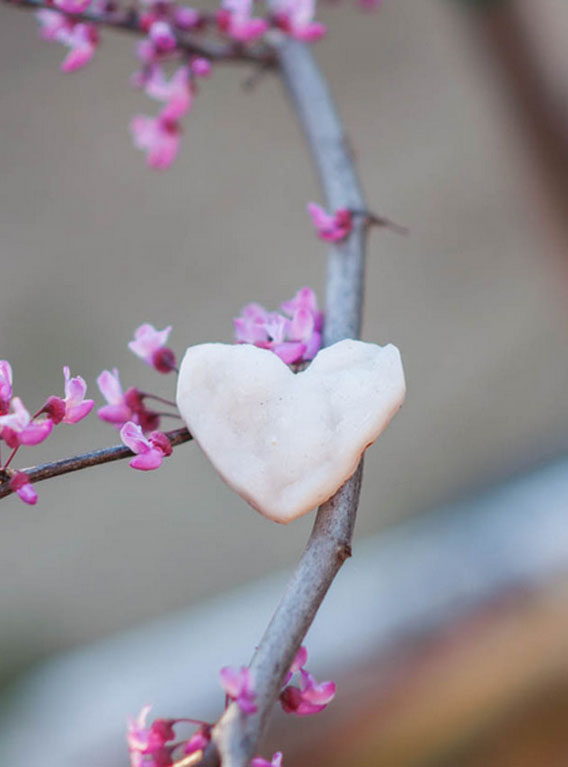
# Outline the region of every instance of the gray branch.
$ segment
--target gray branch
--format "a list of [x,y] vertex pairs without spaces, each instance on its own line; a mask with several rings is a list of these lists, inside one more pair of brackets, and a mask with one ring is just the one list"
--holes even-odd
[[[333,497],[319,508],[308,544],[255,653],[251,665],[257,695],[258,713],[251,716],[244,715],[235,703],[230,705],[214,728],[212,747],[205,756],[203,764],[216,764],[220,759],[224,767],[246,767],[256,752],[271,710],[278,696],[284,677],[334,578],[344,561],[351,553],[351,542],[358,504],[362,473],[362,462],[354,475]],[[278,57],[284,81],[306,136],[311,154],[315,161],[328,205],[333,210],[344,207],[362,212],[366,208],[344,132],[327,86],[308,48],[294,41],[287,40],[278,47]],[[357,217],[353,231],[345,241],[332,247],[328,258],[327,277],[325,344],[329,345],[345,338],[356,338],[360,335],[364,280],[366,223],[363,217]]]

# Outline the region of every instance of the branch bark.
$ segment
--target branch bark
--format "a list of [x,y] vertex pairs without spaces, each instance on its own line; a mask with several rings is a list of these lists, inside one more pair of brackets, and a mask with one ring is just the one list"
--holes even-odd
[[[77,456],[61,459],[57,461],[39,465],[30,468],[18,469],[28,475],[33,484],[51,478],[94,466],[128,458],[134,455],[132,451],[124,445],[119,445],[113,447],[101,449]],[[192,436],[186,428],[174,430],[165,433],[173,447],[191,440]],[[9,486],[9,475],[0,469],[0,499],[6,497],[14,492]]]
[[[220,760],[224,767],[246,767],[256,752],[271,710],[278,696],[284,677],[334,578],[343,563],[351,555],[351,542],[358,504],[362,475],[362,462],[354,475],[333,497],[319,508],[311,535],[305,550],[256,651],[250,664],[257,694],[258,713],[251,716],[244,715],[236,704],[230,704],[213,730],[213,745],[204,756],[203,765],[216,765]],[[308,48],[297,41],[287,40],[278,45],[277,54],[285,86],[294,105],[316,165],[328,205],[333,210],[344,207],[354,210],[366,210],[353,161],[343,129],[328,88]],[[364,286],[366,223],[363,217],[356,217],[354,229],[347,239],[331,248],[327,265],[325,344],[329,345],[345,338],[357,338],[360,334]]]

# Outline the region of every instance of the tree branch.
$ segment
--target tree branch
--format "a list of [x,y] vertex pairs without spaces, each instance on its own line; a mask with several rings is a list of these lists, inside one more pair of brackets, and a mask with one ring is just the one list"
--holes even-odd
[[[266,45],[247,45],[233,41],[222,43],[202,39],[196,35],[175,29],[178,48],[186,53],[205,57],[217,63],[228,62],[254,63],[266,68],[276,65],[276,60],[272,48]],[[142,36],[147,34],[140,21],[140,15],[135,8],[119,9],[101,13],[87,10],[81,13],[71,13],[57,8],[48,0],[3,0],[7,4],[24,9],[55,11],[72,20],[90,23],[120,31]],[[209,14],[203,14],[206,19]]]
[[[284,677],[336,574],[351,551],[351,542],[358,504],[362,473],[362,462],[354,475],[333,497],[319,508],[310,539],[293,575],[254,655],[251,664],[257,697],[258,712],[251,716],[244,715],[236,704],[230,704],[213,730],[213,744],[204,755],[203,765],[215,765],[221,761],[224,767],[246,767],[256,752],[271,710],[278,696]],[[329,91],[308,48],[292,40],[286,40],[276,50],[285,85],[294,104],[316,165],[329,207],[333,210],[344,207],[356,210],[366,210],[350,151]],[[345,338],[356,338],[360,334],[364,281],[366,225],[363,219],[357,217],[351,235],[343,242],[332,247],[328,257],[326,303],[325,344],[329,345]]]
[[[100,449],[93,452],[19,470],[25,472],[33,483],[79,470],[131,457],[135,454],[125,445],[120,445],[112,447]],[[176,429],[165,433],[173,447],[193,439],[191,435],[186,428]],[[9,486],[9,474],[0,470],[0,499],[6,497],[14,492]]]

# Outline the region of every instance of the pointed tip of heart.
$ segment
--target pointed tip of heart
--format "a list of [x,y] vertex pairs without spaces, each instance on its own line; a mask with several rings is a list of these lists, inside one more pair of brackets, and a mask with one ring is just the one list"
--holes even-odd
[[204,344],[188,348],[181,365],[177,398],[179,410],[191,432],[223,479],[256,510],[274,521],[285,524],[310,511],[330,498],[354,472],[362,455],[386,427],[403,402],[406,390],[399,350],[390,344],[385,347],[347,339],[321,351],[307,370],[296,375],[272,352],[249,345]]

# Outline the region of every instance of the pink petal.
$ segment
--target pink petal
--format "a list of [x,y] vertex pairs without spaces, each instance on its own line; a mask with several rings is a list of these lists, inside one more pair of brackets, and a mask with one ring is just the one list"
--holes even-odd
[[135,456],[129,463],[132,468],[145,471],[153,470],[158,468],[161,466],[163,459],[163,455],[162,451],[156,448],[152,448],[144,453]]
[[151,444],[144,435],[140,426],[131,421],[126,422],[120,430],[120,436],[124,444],[132,450],[135,454],[145,454],[153,449]]
[[110,405],[104,406],[98,409],[97,414],[100,419],[106,422],[121,426],[132,418],[132,411],[125,403],[120,405]]
[[307,361],[312,360],[320,350],[322,345],[322,338],[320,332],[314,332],[306,343],[306,348],[303,355],[303,359]]
[[309,214],[316,229],[320,230],[327,230],[333,227],[334,223],[333,217],[327,214],[324,209],[315,203],[311,202],[306,206]]
[[219,673],[221,685],[228,696],[234,699],[238,697],[242,688],[242,675],[240,671],[232,667],[222,667]]
[[301,360],[306,348],[305,344],[300,342],[286,342],[279,344],[275,344],[271,346],[272,351],[280,357],[281,360],[287,364],[291,364],[300,360]]
[[70,406],[67,407],[65,416],[63,419],[63,423],[72,424],[79,422],[89,414],[93,408],[95,404],[94,400],[88,399],[75,405]]
[[0,360],[0,399],[9,400],[12,395],[12,386],[13,378],[11,365],[7,360]]
[[198,57],[192,61],[191,65],[191,69],[194,74],[199,77],[206,77],[210,76],[212,67],[211,66],[211,62],[207,59],[202,57]]
[[112,373],[110,371],[106,370],[101,373],[97,379],[97,384],[101,393],[107,401],[109,405],[118,405],[123,403],[123,393],[119,377],[118,370],[115,368]]
[[304,308],[300,308],[295,312],[289,327],[289,331],[288,336],[290,340],[296,340],[306,342],[310,339],[314,331],[314,320],[311,310]]
[[290,672],[294,673],[300,670],[306,664],[308,656],[307,648],[305,646],[301,646],[296,655],[294,659],[290,668]]
[[325,682],[318,684],[312,675],[305,670],[301,670],[303,688],[302,693],[303,700],[308,703],[319,706],[325,706],[334,698],[336,691],[336,684],[331,681]]
[[298,26],[292,27],[290,34],[296,39],[305,42],[314,42],[324,38],[327,33],[327,28],[324,24],[313,22],[302,26]]
[[25,503],[29,505],[34,505],[37,503],[38,497],[37,493],[31,483],[28,483],[19,488],[16,492],[20,499]]
[[27,446],[32,446],[42,443],[49,435],[53,428],[53,422],[49,419],[47,419],[38,423],[31,423],[22,431],[19,438],[20,444]]
[[71,50],[60,66],[61,70],[66,73],[71,73],[85,66],[92,58],[95,52],[95,47],[92,45],[82,45]]

